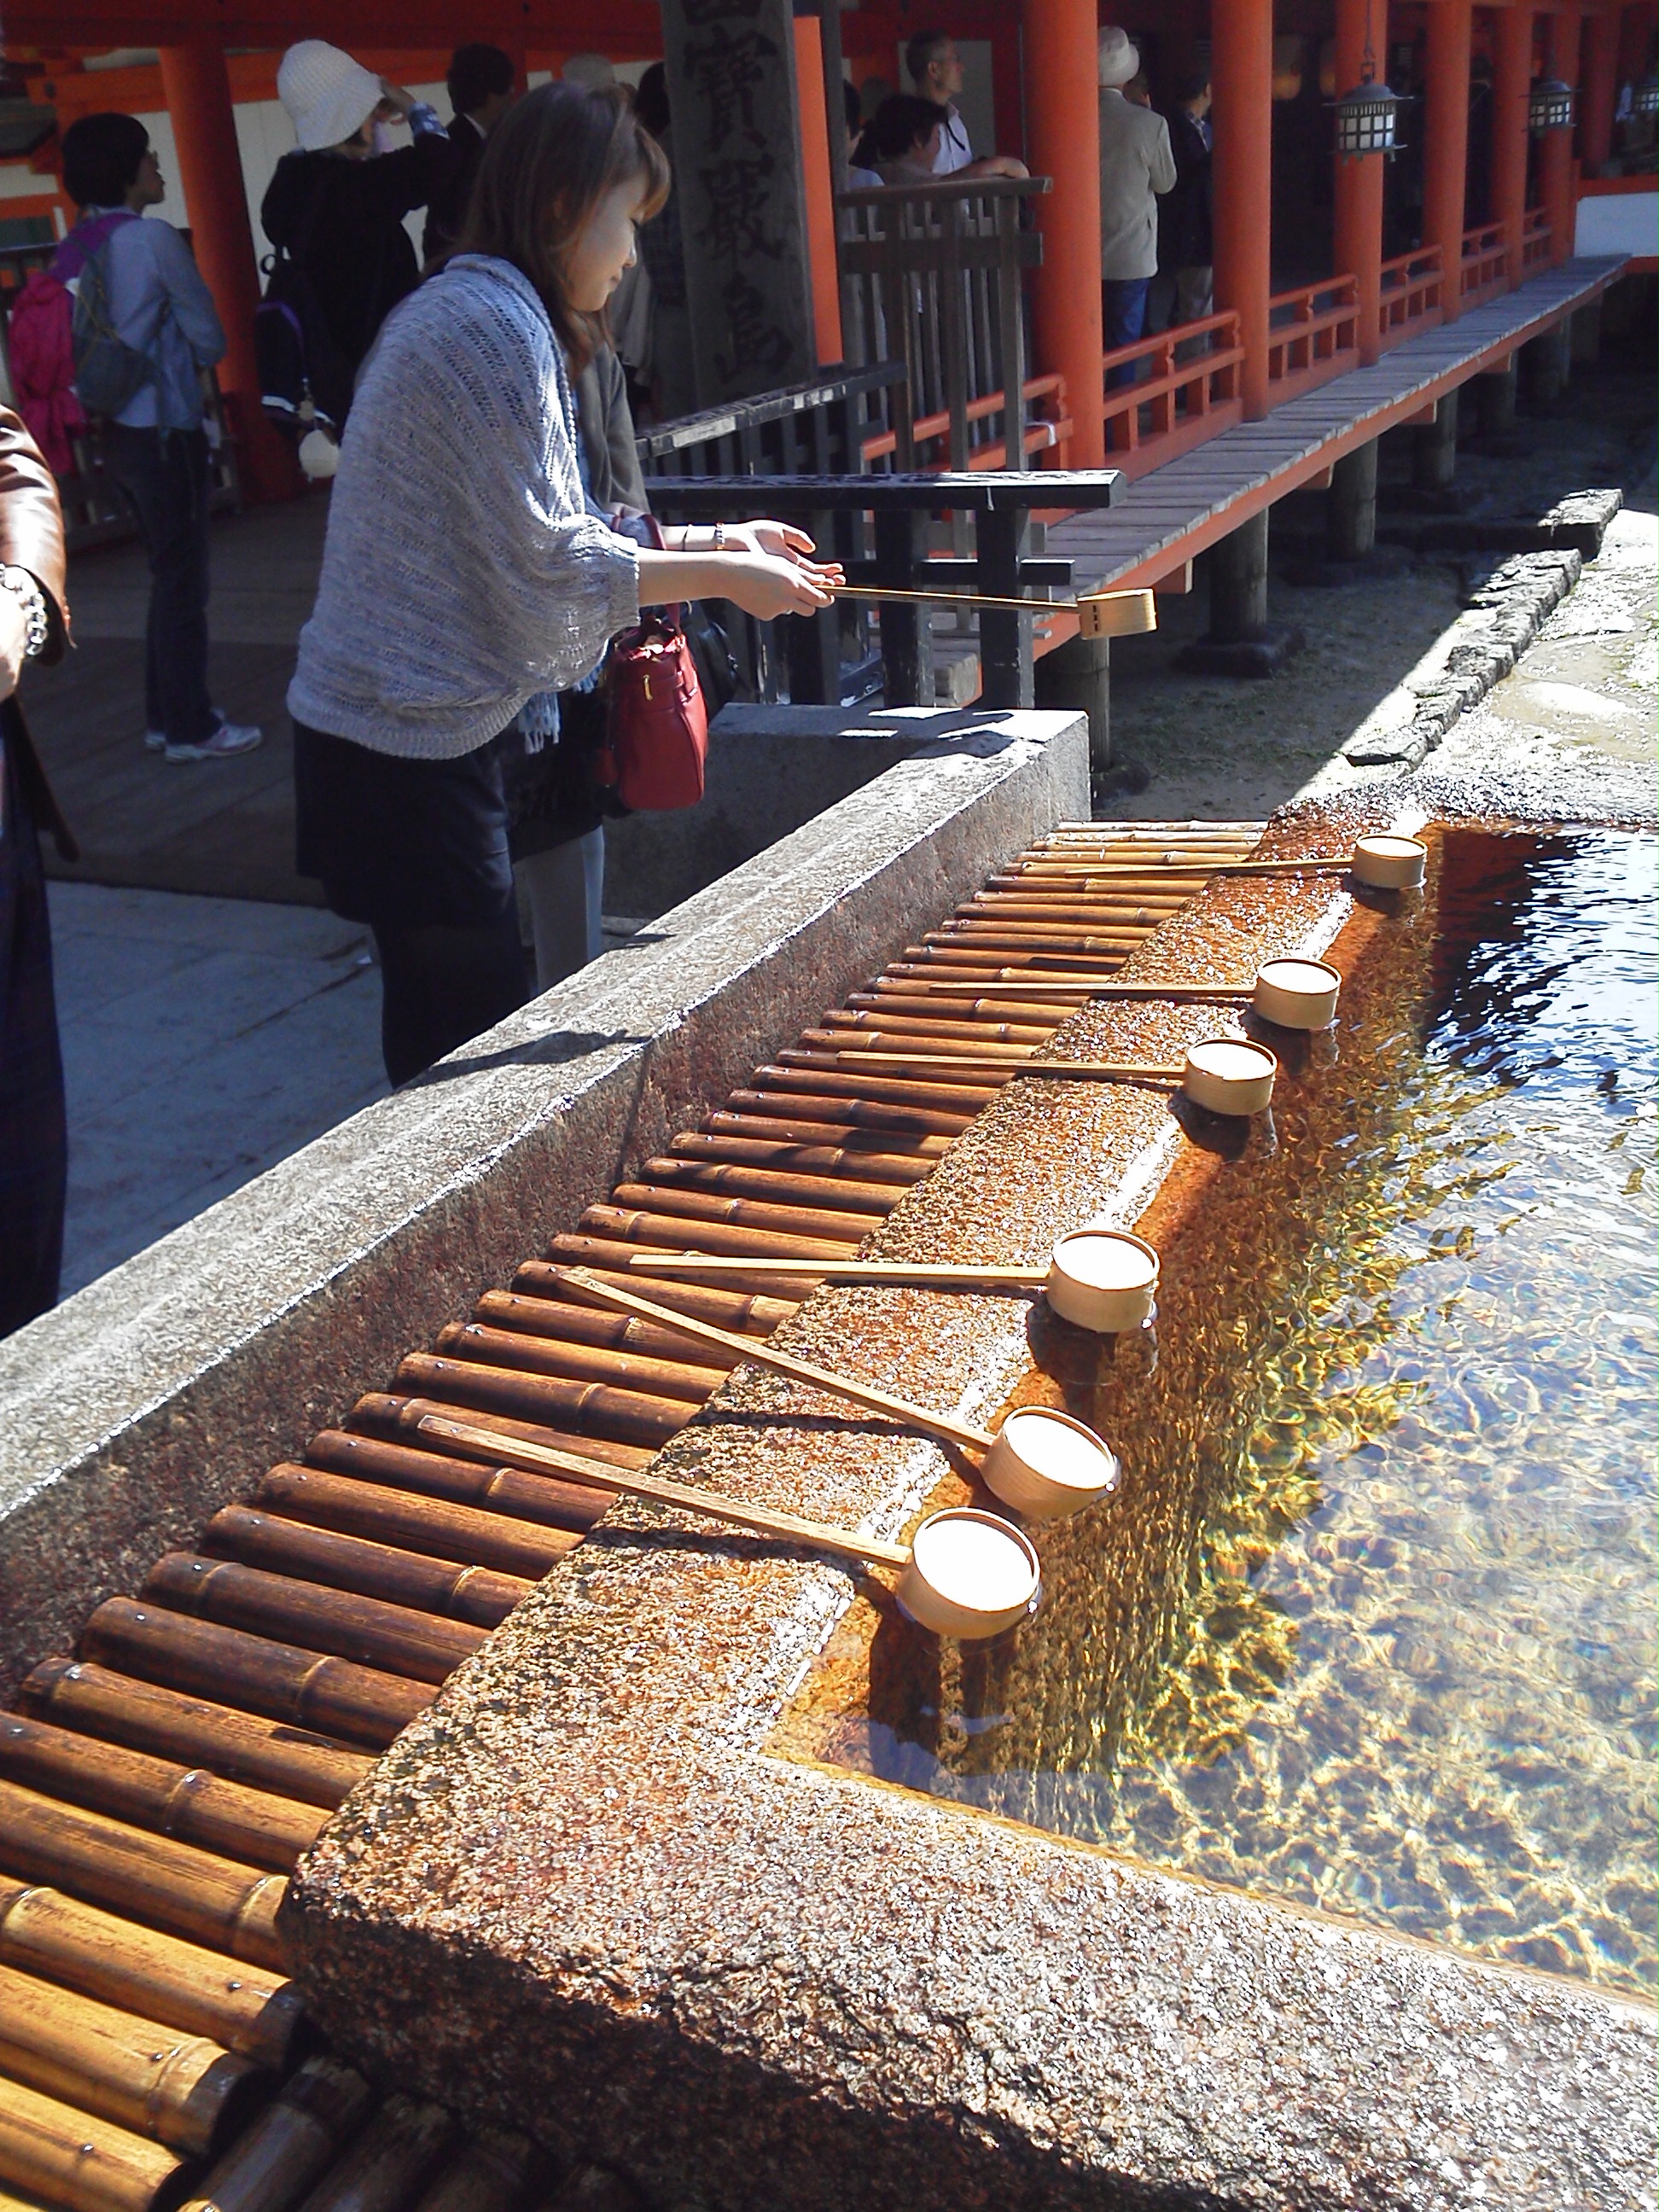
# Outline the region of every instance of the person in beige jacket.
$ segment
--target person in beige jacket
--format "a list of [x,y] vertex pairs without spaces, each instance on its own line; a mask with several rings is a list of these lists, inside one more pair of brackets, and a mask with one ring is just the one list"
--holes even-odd
[[[1135,342],[1144,332],[1148,286],[1157,269],[1157,196],[1172,190],[1177,177],[1165,118],[1126,99],[1123,89],[1139,70],[1139,53],[1121,27],[1102,27],[1098,39],[1099,135],[1103,339],[1107,351]],[[1108,385],[1133,380],[1133,365],[1109,373]]]

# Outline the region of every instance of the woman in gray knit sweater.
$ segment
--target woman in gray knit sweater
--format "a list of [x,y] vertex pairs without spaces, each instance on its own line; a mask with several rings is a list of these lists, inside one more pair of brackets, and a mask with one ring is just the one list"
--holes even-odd
[[508,1013],[529,995],[514,892],[498,743],[535,702],[591,673],[612,635],[636,623],[640,605],[720,597],[762,619],[823,608],[839,572],[811,561],[811,542],[787,526],[765,522],[672,530],[666,551],[638,548],[591,510],[582,491],[570,385],[602,330],[605,303],[634,256],[634,227],[662,204],[667,164],[618,94],[559,82],[532,90],[496,125],[481,167],[462,250],[391,317],[358,387],[335,480],[319,594],[287,699],[294,720],[301,868],[320,878],[333,910],[372,926],[383,975],[383,1050],[390,1080],[401,1083]]

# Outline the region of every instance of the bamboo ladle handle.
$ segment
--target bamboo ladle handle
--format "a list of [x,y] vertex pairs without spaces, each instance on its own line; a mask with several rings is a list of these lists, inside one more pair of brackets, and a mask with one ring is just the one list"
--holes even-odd
[[[977,1452],[988,1451],[994,1440],[988,1434],[866,1383],[815,1365],[775,1349],[760,1339],[732,1334],[613,1287],[582,1267],[558,1269],[559,1280],[603,1307],[634,1316],[738,1354],[742,1360],[810,1384]],[[763,1263],[757,1263],[757,1272],[763,1272]]]
[[690,1510],[756,1533],[803,1542],[848,1559],[902,1569],[910,1564],[910,1549],[775,1510],[750,1504],[718,1493],[592,1462],[575,1455],[456,1421],[444,1414],[422,1410],[422,1401],[412,1401],[402,1417],[410,1429],[490,1462],[532,1473],[574,1474],[587,1486]]
[[1163,1064],[1089,1062],[1075,1063],[1056,1059],[994,1058],[972,1054],[909,1054],[859,1050],[837,1053],[836,1060],[865,1068],[921,1073],[941,1070],[1126,1082],[1182,1083],[1185,1067]]
[[681,1255],[641,1253],[629,1256],[629,1269],[641,1274],[666,1276],[707,1272],[806,1277],[832,1282],[900,1282],[918,1286],[1003,1288],[1039,1287],[1047,1279],[1047,1269],[988,1264],[908,1263],[890,1261],[757,1260],[746,1256],[720,1257],[690,1253]]

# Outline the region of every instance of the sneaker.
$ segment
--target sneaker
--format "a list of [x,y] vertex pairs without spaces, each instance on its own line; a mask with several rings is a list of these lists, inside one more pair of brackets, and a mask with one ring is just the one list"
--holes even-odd
[[165,751],[168,741],[164,732],[151,728],[145,732],[144,744],[147,750],[155,752]]
[[212,736],[201,743],[183,744],[165,744],[165,758],[171,763],[231,757],[256,749],[263,741],[263,731],[256,726],[239,726],[223,720]]

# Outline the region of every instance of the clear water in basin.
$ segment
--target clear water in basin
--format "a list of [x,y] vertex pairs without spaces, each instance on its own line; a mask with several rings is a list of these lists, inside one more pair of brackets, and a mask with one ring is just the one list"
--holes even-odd
[[[1097,1557],[1044,1556],[1052,1607],[1006,1660],[880,1664],[878,1635],[856,1717],[829,1674],[799,1748],[1191,1875],[1638,1994],[1655,1987],[1655,1364],[1656,845],[1648,838],[1588,833],[1477,842],[1488,858],[1448,872],[1437,939],[1424,954],[1415,1018],[1344,1049],[1389,1101],[1364,1127],[1322,1137],[1322,1175],[1339,1201],[1301,1220],[1301,1248],[1266,1273],[1233,1433],[1218,1443],[1213,1404],[1182,1442],[1177,1392],[1162,1417],[1172,1465],[1185,1450],[1192,1515],[1148,1504],[1142,1530],[1098,1520]],[[1068,1685],[1151,1609],[1159,1615],[1140,1671],[1085,1712]],[[1164,1568],[1110,1565],[1162,1546]],[[1135,1591],[1114,1615],[1103,1589]],[[1098,1588],[1079,1597],[1079,1561]]]

